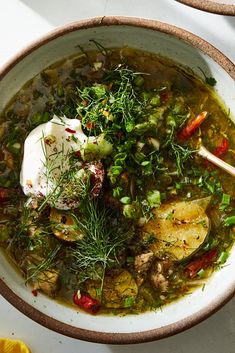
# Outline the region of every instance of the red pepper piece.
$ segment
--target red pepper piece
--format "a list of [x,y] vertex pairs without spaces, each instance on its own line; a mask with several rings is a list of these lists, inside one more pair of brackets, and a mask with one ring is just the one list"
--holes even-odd
[[94,122],[88,122],[86,126],[88,130],[89,129],[94,129],[95,125]]
[[36,290],[32,290],[33,297],[34,295],[36,297],[38,295],[38,291]]
[[206,111],[202,112],[195,118],[191,120],[187,123],[185,127],[183,127],[181,131],[178,134],[178,136],[179,140],[184,141],[190,138],[200,126],[202,124],[206,117],[208,113],[209,112]]
[[90,297],[90,295],[86,293],[78,291],[78,292],[75,293],[74,298],[74,303],[90,313],[95,314],[99,311],[100,307],[100,303],[96,300]]
[[74,134],[77,132],[74,130],[69,128],[65,128],[65,132],[66,131],[70,133]]
[[74,152],[75,157],[80,158],[81,158],[81,153],[78,149],[78,151]]
[[227,139],[225,138],[224,137],[220,145],[216,147],[214,151],[212,152],[215,156],[220,157],[224,155],[228,150],[229,148],[229,144]]
[[186,272],[190,278],[195,278],[197,275],[198,271],[201,271],[199,270],[204,269],[209,266],[216,257],[217,255],[217,249],[213,249],[207,252],[199,258],[194,260],[187,265],[185,269]]
[[[228,151],[229,147],[229,144],[227,139],[225,138],[224,137],[220,145],[216,147],[212,153],[216,156],[220,158],[224,156],[224,154]],[[205,164],[206,166],[211,165],[212,167],[216,167],[209,162],[210,161],[205,160]]]

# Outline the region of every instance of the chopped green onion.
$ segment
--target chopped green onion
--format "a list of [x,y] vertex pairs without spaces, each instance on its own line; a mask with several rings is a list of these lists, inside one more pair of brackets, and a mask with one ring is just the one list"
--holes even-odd
[[200,269],[197,273],[198,276],[202,278],[205,277],[206,271],[204,269]]
[[129,297],[125,298],[124,302],[124,306],[125,308],[133,306],[134,302],[135,302],[135,298],[133,297]]
[[121,202],[126,205],[130,203],[130,197],[126,196],[124,198],[123,196],[120,200],[120,202]]
[[123,170],[124,169],[120,166],[114,166],[112,167],[111,168],[109,174],[115,175],[116,176],[120,175]]
[[96,294],[99,298],[100,297],[102,293],[102,289],[101,288],[96,288],[95,291],[96,289]]
[[137,86],[142,86],[144,83],[144,79],[141,75],[137,75],[139,76],[136,76],[134,80],[134,84]]
[[161,96],[157,96],[153,97],[150,101],[150,103],[152,106],[156,106],[160,105],[161,102],[160,97]]
[[131,203],[133,204],[128,204],[124,205],[123,210],[123,215],[127,218],[134,219],[138,217],[140,212],[139,207],[139,205],[135,202]]
[[141,162],[142,167],[143,166],[146,166],[150,164],[150,161],[145,161]]
[[229,257],[229,253],[227,251],[223,251],[222,253],[221,251],[220,257],[219,255],[217,262],[218,260],[218,263],[222,264],[226,262],[227,258]]
[[235,225],[235,215],[228,217],[224,220],[224,225],[226,226],[230,226]]
[[228,206],[229,206],[231,198],[231,196],[227,194],[223,194],[222,197],[221,203],[219,209],[220,211],[224,211],[227,207]]
[[147,200],[150,206],[153,207],[159,207],[161,204],[161,195],[159,191],[157,190],[152,190],[154,191],[149,191],[147,194]]
[[120,188],[119,186],[113,189],[113,195],[115,198],[119,198],[120,197],[123,190],[121,186]]
[[223,194],[222,197],[222,202],[221,203],[225,205],[229,205],[230,203],[231,196],[227,194]]
[[16,143],[10,144],[8,142],[7,147],[7,148],[11,153],[15,154],[19,154],[21,149],[21,144],[18,142],[14,142]]

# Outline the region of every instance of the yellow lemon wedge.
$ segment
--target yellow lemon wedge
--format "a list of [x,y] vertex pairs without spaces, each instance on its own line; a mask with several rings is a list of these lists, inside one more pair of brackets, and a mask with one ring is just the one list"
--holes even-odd
[[6,338],[0,338],[0,352],[3,353],[31,353],[31,352],[27,346],[26,347],[25,343],[19,340],[14,340]]

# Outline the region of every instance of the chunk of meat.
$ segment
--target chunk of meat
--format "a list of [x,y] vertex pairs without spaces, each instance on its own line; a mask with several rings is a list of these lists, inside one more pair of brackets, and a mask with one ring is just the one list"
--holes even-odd
[[93,197],[98,197],[103,185],[104,177],[105,174],[103,165],[100,161],[96,161],[94,162],[89,162],[91,163],[86,162],[84,165],[84,170],[91,173],[91,184],[92,188],[91,193]]
[[156,259],[153,264],[150,273],[150,280],[152,284],[156,289],[160,289],[162,292],[166,292],[168,288],[169,284],[169,282],[168,278],[171,273],[172,269],[172,262],[169,260],[165,260],[161,261],[157,259]]
[[150,267],[153,260],[154,256],[153,252],[147,252],[149,253],[145,253],[135,256],[134,263],[134,267],[136,272],[140,274],[147,271]]
[[48,270],[41,272],[38,274],[36,280],[35,278],[33,282],[32,289],[33,291],[37,290],[41,290],[42,291],[46,294],[51,297],[55,297],[56,294],[59,288],[59,272],[55,270],[51,269],[53,270]]

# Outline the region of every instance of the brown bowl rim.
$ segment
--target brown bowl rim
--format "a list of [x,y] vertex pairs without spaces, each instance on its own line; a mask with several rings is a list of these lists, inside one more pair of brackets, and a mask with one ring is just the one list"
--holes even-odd
[[205,0],[175,0],[177,1],[188,6],[204,11],[208,12],[222,15],[235,16],[235,5],[226,4],[215,2],[217,1]]
[[[171,336],[190,328],[204,320],[220,309],[224,305],[235,295],[235,282],[227,292],[222,296],[211,302],[210,306],[199,311],[195,314],[172,324],[156,329],[132,333],[119,333],[115,332],[111,333],[92,331],[79,328],[63,323],[41,312],[23,300],[7,286],[3,279],[0,279],[0,294],[9,302],[24,314],[38,323],[47,328],[67,336],[91,342],[110,344],[121,344],[142,343],[160,339]],[[71,23],[57,28],[41,38],[35,41],[22,50],[0,69],[0,80],[2,80],[9,71],[23,59],[28,55],[45,44],[65,34],[81,29],[103,26],[118,26],[122,25],[135,27],[139,27],[162,32],[166,34],[174,36],[197,48],[212,58],[235,80],[235,65],[223,54],[217,49],[207,42],[199,37],[185,30],[179,28],[172,25],[153,20],[132,17],[114,16],[106,16],[86,19]]]

